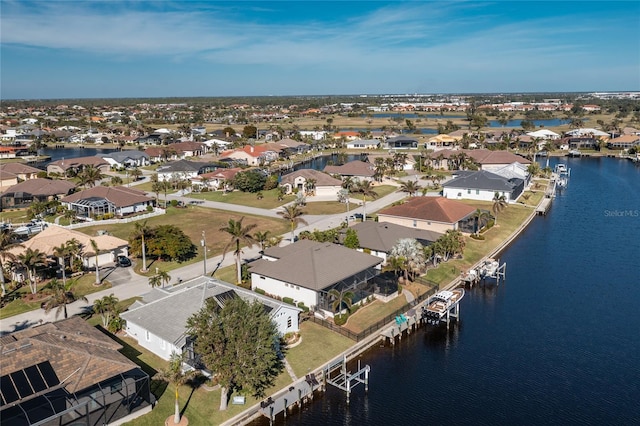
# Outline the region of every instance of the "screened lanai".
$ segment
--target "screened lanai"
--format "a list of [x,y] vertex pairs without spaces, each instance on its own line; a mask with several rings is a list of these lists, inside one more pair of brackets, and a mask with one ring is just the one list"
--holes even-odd
[[89,197],[70,203],[71,209],[76,212],[76,215],[80,217],[93,217],[109,213],[116,214],[116,206],[104,198],[98,197]]

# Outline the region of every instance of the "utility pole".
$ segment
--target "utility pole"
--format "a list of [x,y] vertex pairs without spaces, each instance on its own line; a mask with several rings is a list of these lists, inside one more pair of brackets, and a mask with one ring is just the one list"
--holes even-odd
[[205,231],[202,231],[202,234],[201,245],[203,248],[203,271],[205,277],[207,274],[206,261],[207,249],[206,244]]

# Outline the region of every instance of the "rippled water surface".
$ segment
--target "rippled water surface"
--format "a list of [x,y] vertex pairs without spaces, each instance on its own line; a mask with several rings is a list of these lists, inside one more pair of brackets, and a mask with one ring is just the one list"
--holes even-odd
[[507,424],[529,425],[550,424],[640,424],[640,310],[640,168],[627,160],[582,158],[565,160],[571,169],[569,187],[555,199],[548,216],[536,218],[523,234],[500,257],[507,262],[507,282],[498,286],[479,287],[468,292],[462,303],[462,321],[448,332],[443,328],[423,328],[393,347],[375,348],[360,360],[372,367],[369,393],[365,394],[362,386],[355,388],[349,406],[342,392],[329,388],[324,395],[279,423],[290,425],[368,425],[463,424],[484,425]]

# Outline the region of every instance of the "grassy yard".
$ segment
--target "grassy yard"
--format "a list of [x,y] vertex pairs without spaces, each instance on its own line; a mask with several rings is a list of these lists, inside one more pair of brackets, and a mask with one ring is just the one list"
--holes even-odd
[[[36,309],[40,309],[41,303],[45,301],[50,293],[47,288],[49,280],[38,283],[38,290],[37,297],[32,300],[28,300],[26,296],[30,294],[28,283],[19,288],[8,292],[9,297],[13,299],[0,309],[0,319],[4,319],[16,315]],[[72,289],[76,296],[85,296],[92,293],[106,289],[112,286],[106,279],[100,286],[95,286],[95,276],[92,272],[79,277]]]
[[[515,204],[511,204],[498,215],[497,224],[489,230],[484,233],[485,240],[475,240],[470,238],[466,238],[466,245],[463,258],[451,260],[441,264],[436,268],[429,270],[426,275],[427,279],[443,284],[448,283],[462,272],[467,270],[485,256],[491,252],[520,226],[533,210],[533,208]],[[484,202],[461,200],[475,208],[491,210],[492,202]]]
[[276,189],[265,191],[261,191],[263,198],[259,200],[257,193],[253,193],[238,191],[234,191],[226,194],[221,191],[215,191],[199,193],[193,193],[189,194],[189,197],[193,198],[226,203],[243,205],[253,207],[268,209],[273,209],[281,206],[296,199],[296,195],[286,195],[282,201],[278,200],[278,190]]
[[321,366],[352,346],[355,342],[350,339],[312,322],[307,321],[300,324],[300,333],[302,340],[300,344],[286,351],[286,358],[298,377],[303,376],[312,370]]
[[[198,247],[198,255],[188,263],[200,261],[202,257],[202,249],[199,245],[203,230],[205,232],[209,257],[221,254],[230,239],[229,235],[219,229],[228,225],[229,219],[239,220],[243,215],[230,212],[194,206],[190,206],[186,208],[169,208],[166,214],[148,219],[146,224],[150,227],[161,225],[175,225],[182,229],[185,233]],[[269,230],[274,235],[285,234],[288,230],[288,224],[283,220],[271,218],[254,216],[246,216],[243,225],[254,224],[258,225],[252,233]],[[100,225],[80,229],[78,230],[89,235],[96,235],[98,230],[106,230],[112,235],[127,240],[134,229],[136,223]],[[161,270],[168,271],[186,265],[175,262],[163,262],[159,261],[154,263],[148,260],[148,267],[152,274],[158,266]],[[135,268],[139,268],[141,264],[140,260]]]
[[344,326],[347,329],[358,334],[399,309],[407,303],[407,298],[403,295],[401,295],[386,303],[379,300],[376,300],[361,308],[354,314],[350,316],[347,322]]
[[330,215],[340,213],[346,213],[346,205],[337,201],[323,201],[317,202],[311,201],[307,201],[306,205],[302,209],[304,214],[313,215]]
[[5,210],[0,213],[0,223],[2,222],[21,223],[26,222],[29,220],[27,216],[29,210],[25,208],[26,209],[9,210]]

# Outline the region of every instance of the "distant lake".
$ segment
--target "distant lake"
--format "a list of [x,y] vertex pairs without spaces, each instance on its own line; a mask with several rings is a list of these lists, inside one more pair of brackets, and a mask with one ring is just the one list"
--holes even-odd
[[[450,115],[430,114],[408,113],[397,113],[389,112],[387,113],[374,113],[370,115],[374,118],[391,118],[400,117],[408,119],[424,118],[441,120],[454,119],[461,119],[466,118],[466,115]],[[365,114],[361,115],[362,118],[366,118],[369,116]]]
[[90,156],[94,156],[98,154],[105,154],[117,151],[117,149],[111,148],[98,148],[88,147],[84,148],[76,147],[55,148],[47,147],[48,148],[43,148],[38,151],[38,155],[45,155],[51,157],[51,160],[44,162],[35,163],[34,166],[41,168],[45,168],[51,162],[63,159],[67,159]]
[[[570,123],[569,120],[563,119],[553,118],[555,119],[547,119],[531,120],[536,127],[555,127]],[[509,120],[504,127],[515,127],[520,127],[523,119],[516,119],[512,120]],[[489,127],[503,127],[497,120],[489,120]]]

